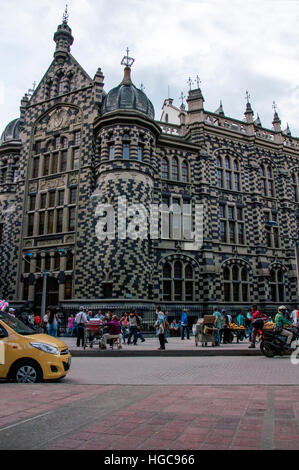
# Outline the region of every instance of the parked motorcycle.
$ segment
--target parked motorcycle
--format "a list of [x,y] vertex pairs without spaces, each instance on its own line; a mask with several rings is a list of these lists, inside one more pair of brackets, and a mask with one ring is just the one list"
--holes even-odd
[[296,343],[299,338],[299,327],[292,327],[287,330],[293,333],[293,336],[290,347],[287,347],[286,342],[287,338],[281,335],[278,331],[272,330],[262,329],[262,335],[260,349],[263,355],[267,357],[273,357],[276,355],[284,356],[289,355],[296,349],[299,344]]

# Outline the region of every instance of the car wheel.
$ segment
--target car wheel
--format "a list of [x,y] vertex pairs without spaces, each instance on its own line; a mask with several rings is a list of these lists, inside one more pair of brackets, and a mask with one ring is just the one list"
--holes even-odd
[[11,378],[14,382],[26,384],[31,384],[36,383],[42,381],[42,371],[40,367],[36,362],[29,359],[27,361],[26,359],[17,363],[13,368],[11,374]]

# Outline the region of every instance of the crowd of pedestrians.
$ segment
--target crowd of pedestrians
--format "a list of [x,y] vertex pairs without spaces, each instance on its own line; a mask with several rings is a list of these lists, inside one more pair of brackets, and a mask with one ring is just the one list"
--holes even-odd
[[[291,312],[284,306],[280,306],[277,312],[267,316],[259,311],[256,304],[249,309],[244,312],[239,312],[233,316],[223,309],[213,308],[215,336],[215,346],[232,342],[232,331],[230,325],[233,322],[242,328],[237,330],[238,340],[242,341],[248,338],[250,344],[248,348],[255,348],[258,335],[267,321],[274,321],[276,330],[286,337],[286,345],[290,344],[292,337],[286,326],[294,325],[299,326],[299,305],[295,306]],[[76,343],[78,347],[84,345],[87,325],[91,319],[99,320],[102,330],[102,338],[103,348],[106,348],[108,343],[112,347],[112,342],[115,338],[119,339],[119,345],[124,344],[136,346],[139,339],[143,344],[146,340],[142,331],[143,317],[135,311],[126,312],[118,316],[111,311],[104,314],[100,311],[94,314],[85,307],[81,306],[77,315],[69,314],[66,323],[66,337],[76,337]],[[156,335],[159,341],[159,350],[165,350],[169,337],[178,337],[182,340],[190,340],[190,323],[187,311],[182,311],[179,319],[173,319],[169,324],[169,316],[167,311],[163,312],[160,306],[157,306],[153,327],[156,331]],[[61,336],[62,322],[56,310],[48,309],[42,319],[39,313],[35,315],[31,312],[23,312],[20,319],[30,327],[54,337]],[[15,309],[9,308],[9,314],[15,317]]]

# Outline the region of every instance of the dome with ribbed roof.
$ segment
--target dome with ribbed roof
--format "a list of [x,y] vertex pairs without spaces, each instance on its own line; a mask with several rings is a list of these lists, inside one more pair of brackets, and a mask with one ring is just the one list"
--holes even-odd
[[104,98],[102,106],[102,115],[104,115],[111,112],[127,110],[140,112],[150,119],[154,121],[155,113],[154,108],[151,102],[143,91],[135,87],[131,80],[130,74],[131,68],[126,66],[125,71],[124,78],[120,85],[112,89]]
[[13,141],[20,141],[19,130],[20,119],[18,118],[9,123],[6,127],[1,137],[1,145]]

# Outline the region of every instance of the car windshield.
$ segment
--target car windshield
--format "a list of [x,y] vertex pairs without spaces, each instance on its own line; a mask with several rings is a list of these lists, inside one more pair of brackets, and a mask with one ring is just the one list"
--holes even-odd
[[1,311],[0,312],[0,319],[4,322],[17,333],[21,335],[29,335],[36,334],[36,332],[32,329],[27,326],[17,318],[12,316],[5,312]]

